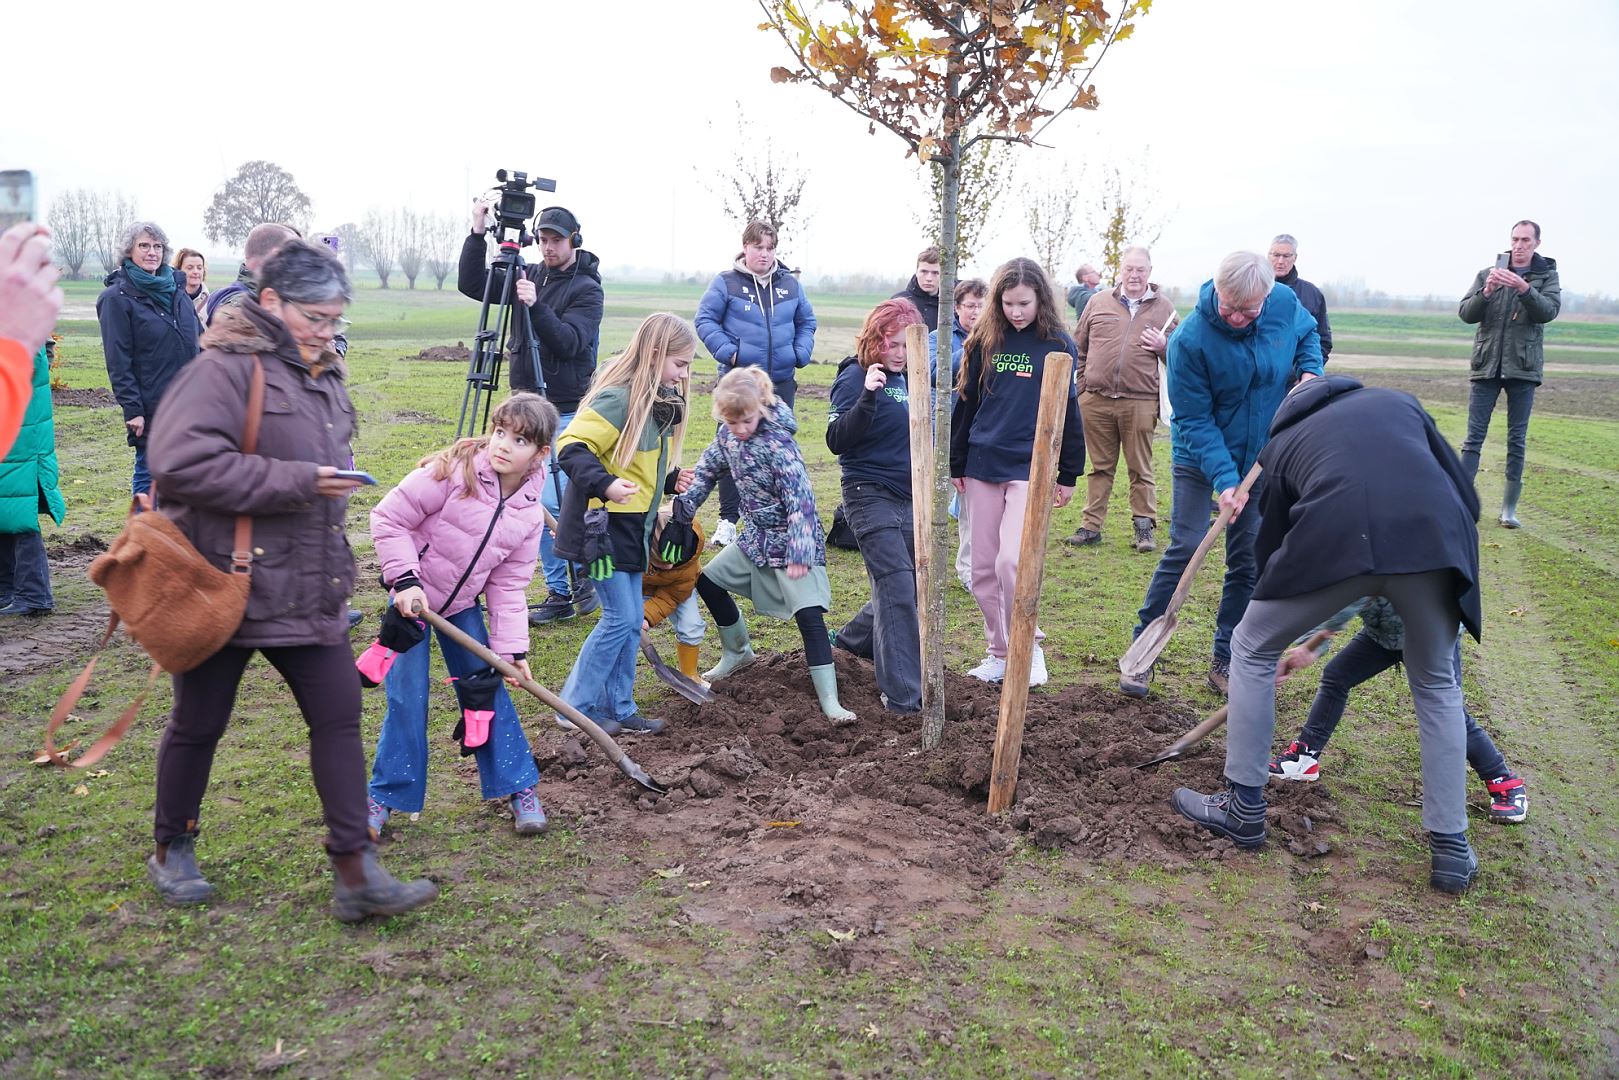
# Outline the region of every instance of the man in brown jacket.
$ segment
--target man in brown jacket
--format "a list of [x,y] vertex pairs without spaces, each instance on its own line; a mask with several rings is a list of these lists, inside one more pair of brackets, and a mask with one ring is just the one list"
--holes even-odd
[[1121,283],[1112,290],[1097,293],[1085,304],[1075,335],[1078,351],[1076,375],[1086,446],[1092,464],[1080,528],[1065,542],[1077,546],[1099,545],[1118,458],[1122,448],[1130,481],[1130,499],[1133,522],[1133,546],[1137,552],[1153,552],[1156,508],[1152,442],[1158,412],[1161,365],[1167,345],[1167,331],[1176,311],[1150,281],[1151,255],[1144,247],[1131,247],[1122,254]]

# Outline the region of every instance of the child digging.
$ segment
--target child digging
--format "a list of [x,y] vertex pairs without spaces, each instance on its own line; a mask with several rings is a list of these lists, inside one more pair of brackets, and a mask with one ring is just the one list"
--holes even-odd
[[703,675],[709,682],[724,678],[754,662],[747,630],[731,594],[749,598],[758,614],[795,621],[802,635],[811,681],[824,716],[838,725],[855,721],[855,715],[840,704],[824,614],[830,606],[830,587],[825,568],[825,540],[801,452],[794,439],[796,424],[791,409],[776,399],[768,376],[758,368],[740,368],[725,374],[714,390],[712,411],[722,426],[696,466],[690,489],[674,501],[670,523],[665,527],[660,551],[669,562],[681,562],[696,546],[691,521],[726,468],[739,485],[744,523],[737,539],[704,568],[695,587],[715,620],[723,648],[722,661]]

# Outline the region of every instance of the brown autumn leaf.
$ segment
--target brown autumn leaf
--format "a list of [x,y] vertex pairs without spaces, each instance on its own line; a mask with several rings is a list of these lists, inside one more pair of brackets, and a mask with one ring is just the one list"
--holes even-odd
[[784,83],[792,81],[795,74],[785,67],[776,66],[771,68],[770,76],[773,83]]

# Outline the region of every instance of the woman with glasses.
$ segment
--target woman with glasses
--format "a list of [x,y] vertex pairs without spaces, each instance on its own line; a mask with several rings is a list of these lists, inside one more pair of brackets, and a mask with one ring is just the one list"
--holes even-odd
[[[1289,288],[1276,283],[1269,263],[1255,252],[1236,252],[1223,259],[1213,279],[1202,285],[1197,306],[1169,339],[1167,374],[1171,406],[1172,494],[1169,543],[1149,583],[1132,637],[1139,636],[1150,621],[1163,614],[1189,560],[1208,529],[1211,492],[1235,513],[1225,535],[1227,568],[1216,623],[1208,681],[1221,694],[1228,692],[1232,633],[1245,611],[1257,579],[1253,544],[1260,520],[1257,511],[1241,512],[1245,503],[1260,493],[1263,477],[1246,496],[1236,491],[1265,444],[1272,419],[1293,380],[1319,377],[1323,363],[1316,323]],[[1122,675],[1119,688],[1131,696],[1146,696],[1152,671]]]
[[168,265],[170,250],[166,233],[153,222],[134,222],[123,231],[120,240],[120,266],[108,275],[96,306],[111,387],[123,412],[127,441],[134,449],[133,494],[145,493],[152,487],[145,454],[153,417],[172,378],[197,354],[201,323],[188,292],[186,273]]
[[[355,413],[345,388],[345,366],[330,344],[342,327],[351,287],[340,262],[322,246],[295,239],[270,258],[259,271],[257,297],[219,311],[204,338],[205,351],[174,380],[158,420],[149,455],[165,513],[215,567],[229,569],[237,516],[252,517],[251,587],[244,619],[234,636],[213,656],[173,679],[173,709],[157,750],[155,853],[147,860],[148,876],[165,902],[179,904],[207,903],[216,892],[197,867],[194,846],[216,745],[224,732],[245,667],[257,650],[287,682],[309,729],[311,769],[327,827],[326,846],[336,878],[334,912],[343,922],[411,910],[432,900],[438,891],[430,881],[398,882],[377,864],[367,826],[366,766],[360,738],[361,692],[347,638],[345,603],[355,581],[355,562],[345,533],[346,500],[359,483],[335,474],[348,465]],[[240,452],[256,357],[266,390],[254,454]]]

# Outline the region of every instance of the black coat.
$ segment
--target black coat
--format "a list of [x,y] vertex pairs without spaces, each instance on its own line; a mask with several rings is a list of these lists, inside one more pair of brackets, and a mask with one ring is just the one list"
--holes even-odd
[[1329,358],[1332,347],[1332,336],[1324,296],[1320,289],[1312,283],[1300,277],[1295,266],[1287,275],[1276,279],[1278,283],[1285,285],[1293,291],[1306,311],[1315,318],[1320,341],[1323,363]]
[[1261,522],[1254,547],[1259,573],[1254,599],[1278,599],[1306,594],[1361,574],[1406,574],[1448,569],[1455,574],[1455,593],[1465,627],[1477,638],[1482,630],[1477,527],[1479,500],[1456,455],[1414,396],[1388,388],[1366,387],[1348,376],[1329,376],[1303,384],[1288,396],[1275,415],[1267,445],[1258,456],[1266,477],[1260,501]]
[[[597,256],[581,249],[570,268],[552,271],[542,263],[526,264],[523,275],[537,284],[537,301],[527,310],[528,319],[514,319],[512,324],[509,384],[513,390],[539,390],[540,386],[529,359],[528,341],[537,339],[545,396],[564,414],[574,413],[588,388],[596,367],[604,300]],[[458,290],[470,298],[481,301],[490,275],[486,264],[487,236],[471,233],[465,240],[458,267]],[[497,291],[502,283],[497,274],[493,285]]]
[[191,300],[184,290],[184,277],[174,270],[180,281],[168,311],[128,281],[121,267],[108,275],[96,306],[111,388],[122,409],[125,421],[144,416],[147,431],[139,440],[130,432],[127,437],[129,445],[143,444],[150,433],[153,415],[172,378],[200,352],[199,339],[202,329]]
[[939,295],[923,292],[914,273],[906,288],[894,294],[891,298],[904,298],[910,300],[922,315],[924,324],[929,331],[937,331],[938,325]]

